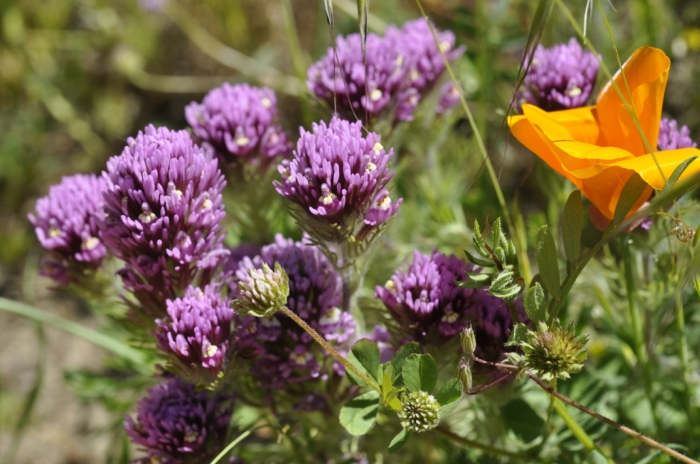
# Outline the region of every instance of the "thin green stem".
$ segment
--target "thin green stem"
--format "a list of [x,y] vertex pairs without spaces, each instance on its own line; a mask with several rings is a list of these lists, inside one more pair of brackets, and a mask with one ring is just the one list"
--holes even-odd
[[602,455],[609,464],[616,464],[610,458],[604,455],[590,437],[569,412],[564,404],[555,398],[554,401],[554,407],[567,426],[573,434],[589,452],[594,452],[596,451]]
[[[422,15],[425,19],[430,29],[431,33],[440,53],[449,75],[459,95],[462,107],[466,115],[486,167],[509,231],[513,234],[517,234],[518,230],[514,227],[511,216],[496,174],[490,159],[479,129],[472,113],[467,103],[461,88],[450,63],[441,47],[433,26],[424,9],[420,0],[416,0],[417,5]],[[518,257],[520,262],[526,262],[528,258],[525,252],[518,249]]]
[[[574,407],[596,419],[627,434],[628,435],[641,441],[649,446],[659,450],[680,461],[689,464],[700,464],[700,463],[630,428],[616,422],[584,406],[554,390],[545,382],[540,379],[532,373],[525,374],[532,380],[536,382],[539,386],[562,402]],[[555,408],[562,417],[572,431],[586,448],[590,450],[595,449],[595,444],[575,420],[570,415],[563,404],[558,401],[555,405]],[[579,436],[575,430],[582,432],[584,433]],[[567,422],[567,415],[572,422]]]
[[295,313],[286,307],[282,307],[281,311],[293,320],[304,330],[332,356],[347,369],[355,374],[375,390],[381,393],[381,389],[375,380],[373,380],[344,357],[334,348],[317,332]]
[[676,319],[679,336],[679,347],[682,370],[682,375],[685,388],[685,406],[688,417],[689,423],[695,423],[694,418],[694,410],[691,399],[690,384],[690,371],[688,363],[689,356],[686,335],[684,315],[684,310],[680,288],[676,290],[675,299]]
[[514,458],[520,458],[524,459],[527,457],[521,454],[502,449],[489,445],[474,441],[458,435],[454,433],[445,427],[440,425],[433,430],[448,438],[454,442],[469,448],[474,448],[479,449],[487,453],[494,455],[506,456]]
[[252,433],[258,429],[268,427],[268,425],[262,425],[246,431],[242,433],[234,440],[225,447],[209,464],[216,464],[222,459],[237,445],[246,438]]
[[627,298],[629,314],[629,320],[633,330],[634,348],[637,358],[641,366],[645,393],[650,406],[657,433],[662,434],[663,428],[656,410],[656,404],[653,398],[652,391],[652,382],[649,361],[644,335],[644,329],[643,316],[639,307],[636,303],[635,288],[636,289],[634,271],[629,246],[629,242],[623,238],[621,242],[622,247],[624,270],[626,294]]
[[144,366],[147,362],[147,357],[141,352],[129,346],[118,340],[86,327],[82,325],[45,311],[19,302],[0,297],[0,310],[15,314],[42,323],[51,325],[66,332],[77,336],[134,363]]

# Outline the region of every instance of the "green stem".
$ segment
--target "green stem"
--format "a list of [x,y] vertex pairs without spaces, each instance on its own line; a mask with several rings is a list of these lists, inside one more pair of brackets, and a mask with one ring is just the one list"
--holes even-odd
[[682,375],[685,387],[685,405],[689,423],[695,423],[694,418],[694,410],[691,399],[690,384],[690,371],[688,363],[688,357],[689,357],[685,326],[683,304],[680,289],[676,291],[675,299],[676,319],[679,335],[679,346],[682,369]]
[[568,412],[562,402],[574,407],[596,419],[627,434],[628,435],[641,441],[649,446],[659,450],[680,461],[689,464],[700,464],[700,463],[630,428],[616,422],[584,406],[554,390],[546,383],[533,374],[528,372],[526,375],[543,389],[560,400],[555,403],[555,408],[567,425],[586,448],[590,450],[596,449],[595,444],[575,420]]
[[589,452],[594,452],[596,451],[602,455],[609,464],[615,464],[612,460],[603,454],[590,437],[569,412],[561,401],[554,399],[554,407],[557,412],[564,421],[567,426],[573,434]]
[[[467,103],[458,80],[457,79],[450,63],[441,47],[432,23],[426,14],[420,0],[416,0],[417,5],[422,15],[427,22],[434,40],[437,46],[450,77],[459,94],[462,107],[466,115],[484,162],[503,214],[503,216],[509,231],[514,235],[518,234],[518,229],[515,228],[507,205],[496,174],[490,159],[479,129],[472,113]],[[526,252],[518,247],[518,258],[521,263],[526,263],[529,259]],[[523,242],[518,238],[517,243]]]
[[146,356],[141,352],[113,338],[74,322],[31,306],[15,301],[0,297],[0,310],[5,311],[43,323],[51,325],[70,334],[78,336],[119,356],[140,365],[144,365],[148,362]]
[[368,384],[373,389],[381,393],[381,389],[377,382],[369,377],[344,357],[334,348],[319,334],[294,312],[285,306],[281,308],[282,312],[293,320],[304,330],[331,355],[347,369],[352,372]]
[[509,451],[471,440],[456,434],[441,425],[435,428],[435,431],[455,442],[469,448],[474,448],[479,449],[487,453],[494,455],[506,456],[514,458],[525,458],[525,456],[519,453]]
[[631,256],[629,248],[629,242],[623,238],[621,241],[623,258],[625,281],[630,323],[633,331],[634,347],[638,361],[641,364],[645,395],[650,404],[653,419],[658,433],[663,435],[663,428],[656,410],[656,404],[653,398],[652,391],[652,381],[648,355],[644,335],[644,331],[643,316],[639,307],[636,303],[635,292],[635,279]]

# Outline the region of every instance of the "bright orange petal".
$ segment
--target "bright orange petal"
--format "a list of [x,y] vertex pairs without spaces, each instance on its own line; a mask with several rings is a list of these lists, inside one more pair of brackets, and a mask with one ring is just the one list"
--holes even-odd
[[[642,156],[614,163],[610,166],[618,166],[627,169],[631,169],[638,173],[642,178],[654,188],[658,190],[662,189],[665,184],[664,179],[659,171],[659,165],[666,179],[668,179],[676,168],[684,161],[694,156],[700,157],[700,149],[694,148],[685,148],[683,149],[670,150],[655,153],[657,164],[651,154],[647,154]],[[700,172],[700,159],[692,162],[685,170],[680,179],[683,179],[696,173]]]
[[596,110],[596,106],[588,106],[586,107],[577,108],[566,110],[547,112],[548,116],[567,130],[573,140],[591,144],[599,144],[600,130],[595,114]]
[[[613,79],[625,100],[633,105],[641,127],[650,145],[656,148],[663,100],[671,62],[662,50],[651,47],[639,47],[623,66],[623,73],[618,72]],[[648,152],[634,122],[613,85],[609,82],[599,95],[597,103],[597,116],[604,139],[603,145],[610,145],[625,149],[638,157]]]
[[[626,183],[634,174],[633,170],[617,167],[602,166],[602,169],[595,175],[582,180],[582,192],[598,209],[607,219],[612,219],[623,188]],[[650,196],[652,188],[648,187],[644,193],[630,211],[635,212]]]

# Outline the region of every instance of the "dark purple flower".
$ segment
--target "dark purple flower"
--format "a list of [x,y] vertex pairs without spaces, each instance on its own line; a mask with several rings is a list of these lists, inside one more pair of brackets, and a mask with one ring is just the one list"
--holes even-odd
[[39,199],[36,204],[36,216],[30,213],[28,217],[35,227],[36,234],[43,248],[49,252],[49,257],[43,263],[42,274],[52,278],[64,286],[77,281],[87,272],[93,271],[99,268],[107,252],[101,237],[100,226],[104,216],[102,194],[106,187],[106,181],[91,174],[87,175],[79,174],[62,178],[61,184],[50,186],[48,195]]
[[363,228],[357,232],[355,239],[360,240],[379,225],[395,214],[402,200],[393,204],[385,187],[393,175],[389,173],[388,166],[394,150],[385,151],[377,134],[371,132],[363,136],[361,122],[353,123],[334,117],[328,125],[323,122],[313,125],[312,132],[302,131],[292,160],[284,160],[278,169],[282,176],[281,182],[274,182],[279,194],[298,205],[313,222],[305,224],[313,232],[315,227],[323,227],[327,233],[334,237],[333,241],[340,242],[355,231],[357,224]]
[[[348,118],[355,117],[361,118],[365,110],[374,117],[386,110],[393,110],[395,120],[411,120],[418,103],[445,69],[442,57],[425,20],[421,19],[406,23],[401,29],[390,25],[384,37],[368,34],[366,40],[366,64],[362,52],[360,34],[336,37],[336,49],[329,48],[325,56],[309,68],[307,76],[307,86],[318,97],[332,106],[337,104],[339,112]],[[454,35],[448,31],[444,32],[436,30],[440,46],[450,61],[456,59],[465,49],[454,49]]]
[[174,378],[153,388],[136,405],[136,419],[126,415],[124,426],[125,431],[135,445],[142,446],[148,456],[137,460],[144,464],[156,462],[164,464],[181,464],[195,462],[208,462],[218,454],[225,440],[231,412],[229,399],[221,396],[216,396],[204,391],[196,391],[194,387],[180,379]]
[[596,57],[590,52],[583,49],[573,37],[567,44],[559,44],[549,48],[539,45],[535,52],[528,72],[518,92],[518,106],[528,102],[547,111],[560,110],[581,107],[586,104],[594,88],[599,67]]
[[229,340],[234,312],[228,300],[223,298],[215,285],[209,285],[202,290],[194,287],[189,287],[182,298],[166,301],[168,318],[156,320],[157,328],[154,332],[158,341],[158,348],[166,352],[172,353],[185,368],[203,368],[215,377],[223,368],[229,346]]
[[440,90],[440,98],[436,110],[437,113],[442,114],[447,113],[451,109],[457,106],[460,102],[460,98],[459,93],[457,89],[452,81],[448,81],[443,84]]
[[136,293],[137,297],[159,302],[161,307],[147,309],[163,314],[165,299],[177,297],[192,281],[198,269],[212,269],[229,252],[222,247],[221,221],[225,214],[222,202],[222,192],[225,182],[215,160],[207,160],[202,149],[193,143],[186,131],[174,131],[150,125],[135,138],[127,138],[127,145],[121,155],[111,158],[107,163],[107,172],[103,175],[109,185],[104,194],[106,219],[103,234],[105,243],[116,256],[128,263],[122,274],[126,286]]
[[430,256],[416,251],[412,262],[405,271],[398,270],[384,287],[376,286],[375,297],[381,299],[401,328],[409,338],[417,341],[446,339],[459,333],[469,322],[473,315],[472,309],[475,290],[457,287],[456,281],[464,280],[471,267],[453,255],[448,257],[435,251]]
[[677,121],[667,118],[663,118],[660,123],[660,130],[657,144],[659,151],[671,150],[685,148],[696,148],[697,144],[690,138],[690,131],[687,126],[682,126],[679,130],[678,127]]
[[[341,310],[342,288],[341,276],[319,249],[304,241],[296,242],[278,235],[274,243],[263,247],[259,255],[243,259],[236,274],[239,280],[245,279],[248,269],[258,268],[264,263],[270,266],[277,262],[287,273],[289,280],[289,295],[286,306],[298,315],[333,345],[342,350],[355,334],[355,320],[350,314]],[[250,357],[257,357],[252,372],[265,386],[280,387],[286,382],[295,383],[329,374],[321,369],[326,356],[313,339],[291,319],[279,313],[269,318],[237,317],[239,324],[236,349]],[[231,293],[236,294],[237,290],[235,282]]]
[[204,98],[202,103],[192,102],[185,109],[185,116],[195,135],[202,141],[212,146],[223,164],[246,164],[255,166],[264,171],[276,158],[289,155],[292,147],[288,136],[279,125],[274,124],[277,112],[277,102],[275,94],[271,89],[254,87],[247,84],[232,85],[225,83],[220,87],[211,90]]
[[[473,307],[471,322],[476,338],[476,356],[491,361],[499,361],[504,358],[505,350],[505,344],[510,336],[514,323],[507,305],[503,300],[489,294],[487,289],[480,289],[475,291],[472,297]],[[516,300],[514,304],[522,322],[530,323],[520,300]]]

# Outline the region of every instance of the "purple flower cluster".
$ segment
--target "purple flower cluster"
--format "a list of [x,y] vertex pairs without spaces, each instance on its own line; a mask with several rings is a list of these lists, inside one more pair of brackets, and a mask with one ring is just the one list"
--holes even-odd
[[663,118],[660,123],[660,130],[657,144],[660,151],[671,150],[683,148],[693,148],[697,147],[697,143],[694,142],[690,136],[690,131],[687,126],[682,126],[679,130],[677,121],[667,118]]
[[42,246],[49,251],[49,257],[45,259],[42,268],[42,274],[52,278],[64,286],[77,281],[86,273],[98,269],[107,253],[107,249],[102,241],[100,226],[103,220],[103,206],[102,193],[106,187],[106,181],[93,175],[79,175],[63,177],[60,184],[50,187],[48,195],[38,200],[36,204],[36,215],[29,214],[29,219],[34,226],[36,234]]
[[[504,346],[510,336],[514,322],[507,305],[504,301],[489,294],[487,289],[480,289],[475,291],[472,297],[472,316],[471,321],[477,342],[476,355],[481,358],[491,361],[501,361],[504,356]],[[527,324],[529,320],[519,299],[514,304],[522,321]]]
[[381,300],[409,338],[420,342],[445,339],[456,335],[466,326],[473,315],[474,296],[475,290],[457,287],[456,281],[464,280],[471,267],[453,255],[448,257],[436,251],[429,255],[415,251],[413,261],[406,271],[398,270],[384,287],[376,286],[375,297]]
[[360,34],[336,37],[336,49],[329,48],[325,56],[308,69],[307,86],[316,96],[332,105],[336,102],[345,116],[362,116],[356,112],[362,108],[375,117],[386,109],[392,109],[395,120],[411,120],[422,95],[429,90],[445,69],[440,50],[444,52],[448,60],[454,60],[463,53],[464,48],[454,48],[455,38],[451,32],[436,31],[440,48],[436,45],[427,23],[423,18],[406,23],[401,29],[390,25],[384,37],[368,33],[366,40],[366,64],[363,56]]
[[443,84],[440,90],[440,98],[436,110],[437,113],[442,114],[446,113],[460,103],[460,97],[459,93],[457,89],[452,81],[448,81]]
[[192,102],[185,109],[185,115],[196,137],[213,148],[223,165],[244,165],[253,166],[263,171],[278,157],[289,155],[292,147],[287,134],[278,125],[274,124],[277,112],[277,100],[274,92],[268,88],[260,88],[244,84],[232,86],[225,82],[221,87],[211,90],[204,98],[202,103]]
[[568,44],[559,44],[549,48],[539,45],[535,52],[527,74],[518,93],[518,104],[530,103],[547,111],[551,111],[575,108],[585,106],[594,88],[599,68],[599,64],[595,56],[590,51],[584,51],[576,39],[571,38]]
[[162,315],[165,299],[174,298],[191,283],[197,270],[213,268],[227,252],[222,246],[221,221],[225,214],[222,202],[222,192],[225,182],[215,160],[208,160],[201,148],[194,144],[187,132],[149,126],[135,138],[127,138],[127,145],[120,156],[113,157],[107,163],[105,201],[105,226],[103,234],[105,243],[110,250],[127,264],[122,274],[126,286],[136,294],[137,298],[160,302],[159,308],[146,308]]
[[[389,172],[388,165],[394,150],[385,151],[377,134],[369,133],[364,138],[360,121],[353,123],[334,117],[328,125],[323,122],[313,125],[312,133],[302,130],[292,160],[284,160],[278,168],[283,181],[274,183],[278,193],[299,206],[315,222],[310,226],[315,229],[320,224],[334,236],[336,241],[342,241],[348,234],[353,232],[356,224],[362,223],[362,228],[355,238],[361,240],[396,213],[402,200],[393,204],[386,186],[392,176]],[[335,235],[340,230],[340,236]]]
[[214,376],[223,370],[228,349],[234,312],[229,302],[220,295],[216,286],[210,285],[202,289],[189,287],[182,298],[166,301],[168,318],[156,320],[157,328],[154,332],[160,349],[173,355],[185,368],[204,369]]
[[194,386],[176,378],[152,388],[144,398],[139,401],[136,408],[136,421],[130,415],[125,418],[124,429],[134,443],[144,448],[148,456],[137,461],[144,464],[157,462],[164,464],[180,464],[192,462],[208,462],[219,452],[225,439],[231,413],[227,398],[212,396],[205,391],[196,391]]
[[[329,342],[342,350],[355,334],[355,321],[352,315],[339,309],[342,297],[342,278],[325,256],[315,247],[304,241],[296,242],[278,235],[274,243],[263,247],[259,255],[242,259],[235,277],[239,280],[245,279],[248,269],[260,268],[263,263],[271,266],[278,262],[289,276],[289,292],[287,307],[303,319]],[[292,320],[279,313],[269,318],[237,317],[239,325],[236,350],[246,357],[256,358],[252,370],[253,374],[266,386],[279,388],[286,383],[295,383],[328,375],[322,370],[326,358],[313,339]],[[233,295],[238,291],[236,281],[231,286]],[[341,367],[333,365],[337,372],[343,372]]]

